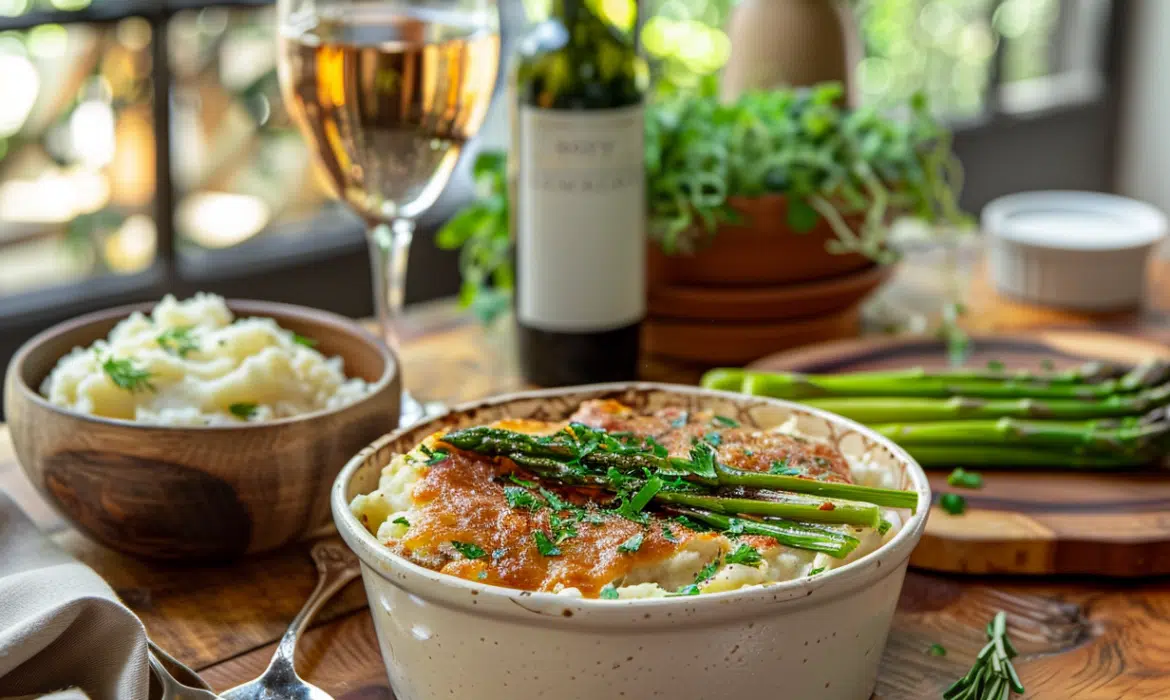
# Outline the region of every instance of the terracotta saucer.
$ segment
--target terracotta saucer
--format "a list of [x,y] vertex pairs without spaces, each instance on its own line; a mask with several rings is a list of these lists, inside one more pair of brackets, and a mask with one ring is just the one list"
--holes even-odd
[[812,317],[854,306],[887,280],[893,274],[893,267],[872,265],[859,271],[814,281],[785,285],[749,287],[715,287],[672,285],[654,285],[648,292],[648,315],[658,320],[674,319],[714,321],[773,321]]

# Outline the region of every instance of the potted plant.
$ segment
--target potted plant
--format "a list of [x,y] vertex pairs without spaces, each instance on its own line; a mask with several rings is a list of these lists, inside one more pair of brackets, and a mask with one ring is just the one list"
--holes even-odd
[[[910,215],[941,227],[967,224],[955,198],[961,173],[950,149],[950,134],[930,113],[924,97],[913,98],[898,119],[868,107],[850,110],[841,106],[842,87],[835,82],[804,89],[750,92],[725,105],[710,92],[651,102],[646,113],[646,175],[651,284],[664,282],[709,285],[776,285],[842,274],[874,264],[890,264],[897,254],[886,242],[894,214]],[[440,248],[462,248],[463,300],[486,318],[506,307],[512,281],[508,208],[504,156],[487,152],[475,164],[478,200],[450,220],[437,237]]]

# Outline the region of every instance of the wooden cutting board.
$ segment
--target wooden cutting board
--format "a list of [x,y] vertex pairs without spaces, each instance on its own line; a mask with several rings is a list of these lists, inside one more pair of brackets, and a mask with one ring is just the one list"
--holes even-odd
[[[934,506],[923,538],[911,557],[912,566],[938,571],[983,574],[1088,574],[1118,577],[1133,577],[1170,574],[1170,471],[1152,470],[1140,473],[1104,473],[1020,472],[984,469],[984,489],[959,491],[969,502],[966,513],[954,517]],[[1156,356],[1170,359],[1170,347],[1144,339],[1109,333],[1054,330],[973,338],[975,350],[968,364],[978,366],[997,359],[1010,368],[1040,369],[1047,359],[1060,368],[1093,359],[1129,363]],[[842,341],[769,356],[749,365],[753,369],[823,373],[892,369],[916,366],[946,367],[944,345],[930,337]],[[935,495],[952,490],[946,483],[947,470],[929,474]]]

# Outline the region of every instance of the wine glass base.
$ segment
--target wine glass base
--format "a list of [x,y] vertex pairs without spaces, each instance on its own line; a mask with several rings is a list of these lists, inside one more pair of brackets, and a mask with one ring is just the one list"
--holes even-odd
[[446,405],[440,402],[431,401],[423,403],[414,398],[409,392],[403,391],[401,399],[399,427],[407,427],[413,425],[443,412],[447,409]]

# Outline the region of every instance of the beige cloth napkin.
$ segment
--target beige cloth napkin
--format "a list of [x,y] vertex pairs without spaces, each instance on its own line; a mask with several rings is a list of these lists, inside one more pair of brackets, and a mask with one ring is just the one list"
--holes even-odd
[[115,593],[97,573],[73,559],[45,538],[4,492],[0,490],[0,698],[43,695],[70,688],[80,689],[92,700],[146,700],[150,689],[147,656],[147,636],[140,620],[119,601]]

